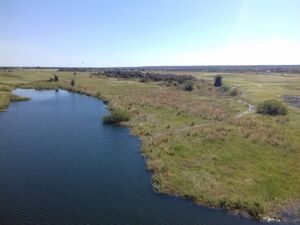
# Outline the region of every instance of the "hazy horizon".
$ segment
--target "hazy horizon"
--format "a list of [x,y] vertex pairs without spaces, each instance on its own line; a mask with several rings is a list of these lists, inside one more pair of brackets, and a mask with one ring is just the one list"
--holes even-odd
[[179,67],[186,68],[200,67],[198,68],[205,67],[247,67],[264,66],[268,67],[268,66],[272,67],[281,66],[285,66],[290,67],[288,66],[294,67],[292,66],[300,67],[300,64],[259,64],[247,65],[244,64],[240,65],[153,65],[147,66],[149,65],[143,66],[86,66],[82,65],[76,66],[38,66],[40,65],[32,66],[24,66],[20,65],[16,66],[4,66],[0,65],[0,68],[49,68],[97,68],[101,69],[110,68],[117,68],[115,69],[122,68],[161,68],[159,67],[166,68],[175,68]]
[[18,0],[1,0],[0,5],[0,66],[41,67],[137,67],[160,66],[214,66],[267,65],[300,65],[298,54],[300,50],[300,2],[296,0],[261,1],[257,0],[234,0],[229,2],[224,0],[206,1],[187,0],[141,1],[136,0],[124,1],[91,0],[87,1],[51,1],[43,2],[35,0],[26,1]]

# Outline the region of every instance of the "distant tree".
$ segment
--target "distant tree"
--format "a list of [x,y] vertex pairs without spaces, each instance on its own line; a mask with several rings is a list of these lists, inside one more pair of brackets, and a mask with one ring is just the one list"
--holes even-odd
[[54,75],[54,80],[56,83],[59,79],[57,75]]
[[75,84],[75,82],[73,78],[70,83],[71,86],[73,87]]
[[221,87],[222,85],[222,76],[218,75],[215,77],[214,84],[214,86],[217,87]]

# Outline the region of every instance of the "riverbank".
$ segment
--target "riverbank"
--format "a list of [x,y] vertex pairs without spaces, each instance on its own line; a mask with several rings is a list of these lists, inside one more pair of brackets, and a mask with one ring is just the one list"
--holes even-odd
[[[11,89],[18,86],[50,89],[61,88],[87,94],[104,100],[113,108],[121,108],[131,114],[131,120],[124,125],[130,126],[134,134],[142,138],[143,142],[142,150],[147,160],[147,166],[153,173],[152,179],[154,188],[158,191],[191,199],[197,203],[213,207],[219,207],[231,210],[243,211],[258,219],[265,216],[276,217],[281,217],[280,211],[300,197],[299,189],[300,183],[299,172],[299,138],[297,134],[299,130],[299,114],[297,110],[291,109],[288,117],[273,118],[249,114],[239,118],[235,116],[240,112],[245,111],[245,107],[238,103],[234,97],[221,96],[213,90],[197,88],[191,92],[187,92],[151,82],[143,83],[133,80],[120,80],[109,78],[92,76],[86,73],[79,73],[48,71],[36,71],[24,72],[16,71],[11,74],[1,72],[0,80],[2,88],[7,84]],[[48,82],[54,73],[59,77],[59,82]],[[75,86],[71,87],[70,83],[72,78],[75,82]],[[247,95],[248,101],[256,102]]]

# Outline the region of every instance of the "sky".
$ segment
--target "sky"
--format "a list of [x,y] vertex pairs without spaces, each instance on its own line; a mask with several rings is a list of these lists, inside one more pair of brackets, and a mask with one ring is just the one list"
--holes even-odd
[[247,65],[300,64],[300,0],[294,0],[43,0],[0,0],[0,66],[39,66],[94,67],[143,66],[186,65]]

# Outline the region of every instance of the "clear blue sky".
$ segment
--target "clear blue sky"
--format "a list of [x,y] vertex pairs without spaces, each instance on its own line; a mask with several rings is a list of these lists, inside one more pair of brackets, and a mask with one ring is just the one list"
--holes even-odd
[[44,0],[0,0],[0,66],[140,66],[163,65],[212,65],[245,64],[300,64],[300,0],[294,0],[80,0]]

